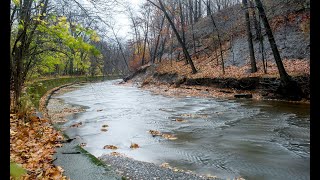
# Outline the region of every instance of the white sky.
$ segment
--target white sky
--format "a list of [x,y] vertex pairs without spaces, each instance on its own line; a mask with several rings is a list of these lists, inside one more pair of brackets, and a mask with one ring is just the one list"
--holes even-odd
[[[131,27],[131,22],[127,14],[123,12],[123,13],[116,14],[114,13],[112,18],[110,20],[110,17],[105,15],[103,12],[101,12],[100,17],[105,18],[103,17],[107,17],[107,19],[104,19],[108,22],[112,22],[113,25],[114,23],[115,28],[114,28],[116,32],[118,37],[122,39],[128,39],[132,38],[130,34],[132,31]],[[131,7],[133,10],[138,11],[141,4],[147,0],[119,0],[117,1],[123,4],[123,6],[121,7],[117,6],[113,7],[115,11],[112,12],[122,11],[126,11],[127,6],[128,7]],[[85,7],[89,7],[92,6],[93,9],[93,7],[90,2],[90,0],[81,0],[79,1],[87,6]],[[110,32],[106,32],[109,37],[114,38],[113,34]]]
[[[132,31],[130,27],[131,23],[129,18],[127,14],[121,13],[123,14],[119,14],[115,15],[114,20],[116,24],[118,31],[118,36],[119,36],[126,39],[131,38],[129,33]],[[130,6],[136,10],[138,11],[139,7],[145,0],[129,0],[127,1],[131,3],[129,4],[127,5]]]

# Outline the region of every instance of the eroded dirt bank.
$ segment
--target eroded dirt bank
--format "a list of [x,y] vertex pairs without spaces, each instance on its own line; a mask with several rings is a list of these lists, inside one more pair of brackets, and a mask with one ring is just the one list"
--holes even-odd
[[[125,78],[123,83],[134,84],[144,89],[146,89],[158,94],[162,94],[170,96],[189,96],[210,97],[234,99],[237,95],[241,98],[251,98],[257,100],[281,100],[290,101],[290,97],[281,90],[280,81],[279,77],[248,77],[238,78],[228,77],[222,78],[218,77],[210,78],[207,77],[203,78],[195,78],[189,77],[175,73],[160,73],[156,71],[155,65],[151,65],[138,70],[137,72],[132,75]],[[310,92],[309,88],[310,84],[310,75],[300,75],[292,77],[298,84],[301,88],[302,92],[300,100],[291,101],[296,103],[309,103],[310,99]]]

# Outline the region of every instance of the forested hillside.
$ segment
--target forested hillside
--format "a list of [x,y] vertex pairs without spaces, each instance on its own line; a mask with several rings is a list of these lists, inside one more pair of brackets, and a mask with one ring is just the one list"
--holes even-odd
[[[294,99],[309,98],[309,90],[308,77],[310,69],[309,63],[310,49],[309,22],[310,16],[309,1],[289,0],[287,1],[265,1],[259,6],[259,2],[249,1],[238,2],[234,1],[212,1],[194,3],[182,1],[174,2],[162,2],[163,8],[152,2],[150,13],[145,16],[147,20],[152,22],[151,27],[145,26],[145,30],[149,30],[142,39],[140,34],[135,32],[137,40],[132,42],[132,46],[137,48],[130,66],[135,69],[145,64],[150,56],[150,64],[155,64],[157,73],[164,74],[168,73],[192,79],[207,78],[221,78],[266,77],[280,77],[282,83],[281,88],[272,88],[281,96],[289,95],[284,99]],[[287,79],[291,76],[299,76],[298,81],[302,78],[297,84]],[[221,87],[242,89],[232,85],[219,86]],[[284,89],[292,89],[291,93]],[[302,92],[298,86],[303,86]],[[146,46],[150,49],[139,48]],[[156,15],[162,13],[162,17]],[[149,20],[149,16],[154,17]]]

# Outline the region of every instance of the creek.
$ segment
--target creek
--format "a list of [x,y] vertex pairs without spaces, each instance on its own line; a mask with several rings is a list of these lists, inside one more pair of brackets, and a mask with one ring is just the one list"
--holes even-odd
[[[54,94],[48,104],[49,109],[53,106],[50,102],[55,99],[65,103],[84,107],[85,111],[68,116],[68,121],[60,126],[69,127],[73,124],[82,122],[82,126],[75,128],[66,128],[65,133],[71,137],[80,137],[82,141],[86,143],[84,149],[97,157],[116,151],[137,160],[155,163],[159,165],[166,162],[172,166],[206,175],[210,174],[224,179],[237,177],[241,176],[246,179],[264,179],[268,180],[299,179],[310,179],[310,106],[306,104],[301,104],[276,101],[234,100],[224,100],[213,98],[187,97],[169,97],[153,94],[135,87],[116,85],[121,80],[113,80],[82,85],[73,91],[58,95]],[[154,137],[147,131],[157,130],[163,133],[168,133],[176,136],[177,140],[169,140],[158,136]],[[104,149],[104,145],[115,145],[120,149],[114,150]],[[130,149],[131,142],[139,144],[140,148],[136,149]],[[102,125],[109,125],[107,132],[101,131]],[[175,119],[184,119],[181,123]]]

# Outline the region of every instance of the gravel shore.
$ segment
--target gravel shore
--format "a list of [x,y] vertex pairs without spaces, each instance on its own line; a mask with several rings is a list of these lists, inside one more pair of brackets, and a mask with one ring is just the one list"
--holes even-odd
[[138,180],[196,180],[213,179],[217,180],[219,178],[213,177],[206,177],[189,172],[180,172],[176,169],[164,168],[152,163],[144,162],[135,160],[127,157],[122,156],[103,155],[99,159],[108,165],[111,165],[112,168],[123,177],[127,179]]

